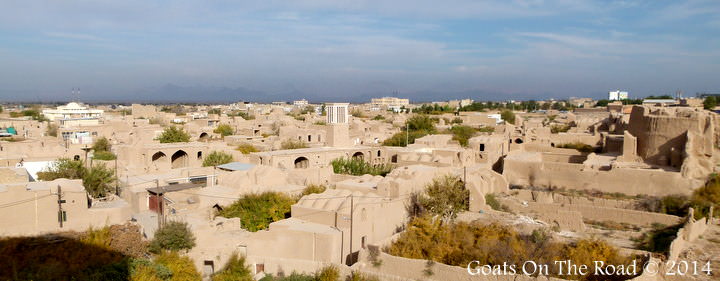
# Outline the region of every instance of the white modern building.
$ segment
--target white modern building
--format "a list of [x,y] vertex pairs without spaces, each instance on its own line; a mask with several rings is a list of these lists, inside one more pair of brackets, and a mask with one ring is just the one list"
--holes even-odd
[[300,99],[302,100],[297,100],[293,101],[293,105],[299,107],[303,107],[309,105],[308,101],[305,99]]
[[375,98],[371,99],[371,103],[373,106],[380,107],[393,107],[408,106],[409,104],[409,99],[398,98],[394,97],[384,97],[380,98]]
[[43,115],[51,121],[55,121],[62,125],[70,126],[75,125],[95,125],[99,123],[99,119],[103,117],[104,111],[97,109],[92,109],[80,103],[75,102],[71,102],[64,106],[59,106],[55,109],[47,109],[43,110]]
[[608,95],[608,100],[612,101],[617,100],[624,100],[629,98],[629,95],[627,91],[623,91],[617,90],[615,91],[610,91]]

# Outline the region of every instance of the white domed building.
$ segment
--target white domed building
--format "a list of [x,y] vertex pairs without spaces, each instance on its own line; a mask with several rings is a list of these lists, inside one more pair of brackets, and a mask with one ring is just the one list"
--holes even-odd
[[86,125],[96,125],[99,123],[99,119],[103,117],[104,111],[97,109],[92,109],[80,103],[75,102],[71,102],[64,106],[59,106],[55,109],[47,109],[43,110],[43,115],[50,120],[56,122],[61,125],[69,126]]

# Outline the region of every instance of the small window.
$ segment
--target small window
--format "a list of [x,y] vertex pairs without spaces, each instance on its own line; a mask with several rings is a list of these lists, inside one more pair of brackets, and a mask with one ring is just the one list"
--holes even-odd
[[214,274],[214,261],[210,260],[205,260],[203,270],[205,275],[209,276],[213,274]]
[[362,236],[361,239],[361,246],[364,250],[365,249],[367,245],[366,244],[367,237],[366,236]]
[[485,151],[485,144],[480,144],[479,149],[481,152],[484,151]]

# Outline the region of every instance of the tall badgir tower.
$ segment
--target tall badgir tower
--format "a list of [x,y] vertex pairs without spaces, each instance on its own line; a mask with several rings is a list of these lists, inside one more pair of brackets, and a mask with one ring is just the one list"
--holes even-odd
[[327,115],[327,133],[328,145],[332,147],[346,147],[351,146],[351,143],[349,133],[349,120],[348,111],[349,103],[326,103],[325,108]]

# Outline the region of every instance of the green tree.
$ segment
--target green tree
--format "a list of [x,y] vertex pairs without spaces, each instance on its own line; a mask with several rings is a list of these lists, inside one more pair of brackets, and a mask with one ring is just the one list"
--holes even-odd
[[236,132],[235,131],[229,124],[221,124],[212,132],[219,134],[223,137],[227,136],[232,135]]
[[420,203],[424,209],[428,211],[432,214],[441,216],[446,221],[453,220],[459,212],[467,210],[469,206],[469,191],[465,188],[465,184],[461,181],[459,177],[452,175],[446,175],[442,177],[433,179],[432,183],[426,186],[424,194],[419,199]]
[[436,132],[435,124],[434,126],[435,121],[426,115],[415,115],[407,120],[406,125],[410,131],[422,131],[428,133],[426,134],[431,134]]
[[93,145],[92,148],[95,152],[102,151],[110,151],[111,149],[111,145],[109,141],[106,137],[103,137],[96,140]]
[[718,104],[718,98],[717,98],[714,96],[707,96],[703,102],[703,105],[705,109],[709,110],[713,110]]
[[256,147],[251,144],[247,143],[242,143],[235,149],[241,152],[243,154],[248,154],[253,152],[257,152],[259,151]]
[[58,127],[56,124],[49,123],[46,130],[47,135],[50,136],[57,137]]
[[114,171],[108,168],[103,163],[99,163],[101,164],[95,165],[86,171],[82,177],[83,185],[88,193],[92,196],[96,198],[105,197],[110,191],[114,189],[113,184],[116,179],[114,175]]
[[507,122],[505,123],[515,124],[516,115],[510,110],[505,110],[501,112],[501,119],[505,121]]
[[301,140],[287,139],[281,143],[281,149],[285,150],[290,149],[296,149],[307,148],[309,147],[306,142],[305,142]]
[[399,132],[395,134],[389,138],[384,140],[383,143],[384,146],[395,146],[404,147],[408,144],[413,144],[415,141],[417,139],[427,135],[427,133],[422,131],[414,131],[406,132],[402,131],[404,132]]
[[323,193],[327,188],[325,185],[321,185],[311,184],[304,188],[303,190],[300,196],[300,197],[311,194],[319,193]]
[[182,256],[176,252],[163,252],[154,259],[156,263],[163,266],[169,270],[171,274],[168,279],[162,279],[160,280],[173,281],[191,281],[202,280],[200,273],[197,270],[192,260],[186,256]]
[[66,158],[60,158],[54,162],[46,169],[38,173],[38,179],[45,181],[51,181],[59,178],[74,179],[81,179],[86,171],[82,161],[76,161]]
[[450,131],[453,135],[452,139],[457,141],[459,142],[461,146],[466,147],[468,146],[469,139],[473,137],[475,134],[477,130],[471,127],[467,126],[460,125],[456,125],[451,128]]
[[163,250],[176,251],[188,249],[192,249],[195,245],[195,238],[189,226],[186,222],[170,221],[157,230],[153,239],[148,246],[149,250],[154,253],[159,253]]
[[598,100],[595,106],[599,107],[603,107],[607,106],[610,102],[611,101],[604,99],[600,99],[602,100]]
[[339,174],[347,174],[352,175],[359,176],[367,174],[384,176],[388,174],[394,167],[390,165],[382,164],[371,164],[365,161],[361,158],[351,157],[353,158],[346,158],[343,157],[335,159],[330,163],[332,164],[334,173]]
[[250,270],[246,264],[246,260],[244,256],[233,253],[233,254],[228,261],[221,271],[212,276],[212,281],[254,281],[252,274]]
[[203,167],[216,166],[232,162],[234,160],[232,155],[229,154],[221,151],[212,151],[211,153],[207,155],[203,161]]
[[182,128],[178,128],[174,126],[165,128],[164,132],[156,139],[163,143],[190,142],[190,136]]
[[246,229],[253,232],[267,228],[270,223],[289,217],[291,207],[296,201],[291,197],[283,193],[275,192],[266,192],[258,194],[248,194],[238,200],[229,206],[225,207],[217,214],[227,218],[237,217],[241,219],[242,226]]

